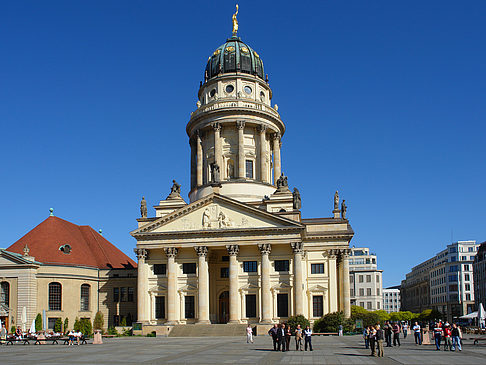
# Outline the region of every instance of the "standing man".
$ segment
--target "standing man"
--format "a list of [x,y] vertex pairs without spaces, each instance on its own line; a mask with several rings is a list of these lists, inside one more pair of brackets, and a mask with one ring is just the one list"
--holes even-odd
[[412,329],[414,333],[414,336],[416,345],[420,345],[422,344],[421,333],[421,328],[417,321],[415,324]]
[[452,334],[452,351],[455,351],[456,348],[456,346],[459,351],[462,351],[461,342],[462,334],[460,328],[454,323],[452,327],[451,336]]
[[400,327],[398,323],[399,322],[395,322],[393,326],[393,346],[396,346],[397,342],[399,347],[400,345],[400,341],[399,337],[400,333]]
[[302,342],[303,332],[299,323],[296,328],[295,333],[296,351],[303,351],[303,347]]
[[338,328],[338,334],[339,336],[343,336],[343,327],[341,323]]
[[280,327],[277,330],[277,338],[278,344],[277,351],[280,351],[285,352],[286,347],[285,338],[285,324],[282,323]]
[[383,345],[384,335],[383,331],[380,326],[379,323],[376,327],[377,329],[376,333],[377,351],[377,356],[379,357],[383,357],[384,355],[384,349]]
[[275,324],[274,325],[268,332],[268,334],[272,337],[273,343],[274,351],[277,351],[278,339],[277,334],[278,330],[278,326],[279,325]]
[[369,339],[369,343],[371,351],[371,356],[377,356],[376,353],[376,332],[377,332],[374,326],[371,326],[370,328]]
[[437,352],[438,351],[440,351],[440,345],[442,337],[442,328],[440,324],[441,323],[436,323],[434,329],[434,338]]
[[404,338],[405,340],[407,337],[408,331],[408,327],[409,327],[407,322],[405,322],[402,327]]
[[312,345],[312,341],[311,339],[312,335],[312,331],[309,326],[308,325],[304,331],[305,349],[306,352],[307,350],[308,344],[311,352],[312,351],[313,351]]
[[285,328],[285,339],[286,351],[290,351],[290,343],[292,335],[291,330],[291,329],[290,325],[287,324]]
[[390,324],[387,320],[385,323],[384,329],[385,333],[385,340],[388,348],[392,346],[391,343],[392,342],[391,339],[392,329]]

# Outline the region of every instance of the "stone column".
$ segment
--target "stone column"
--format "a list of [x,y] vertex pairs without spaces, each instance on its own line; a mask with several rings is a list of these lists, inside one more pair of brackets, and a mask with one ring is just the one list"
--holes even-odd
[[196,133],[196,137],[197,155],[196,160],[197,158],[197,166],[196,170],[197,172],[197,176],[196,180],[197,186],[199,186],[203,185],[203,153],[201,137],[201,132],[198,130]]
[[138,322],[148,322],[150,319],[150,314],[147,309],[148,305],[148,266],[146,263],[146,259],[149,252],[145,249],[138,248],[134,250],[138,258],[137,273],[137,318]]
[[195,250],[198,255],[198,319],[197,323],[202,324],[210,324],[209,315],[209,276],[207,259],[208,247],[206,246],[195,246]]
[[270,289],[270,263],[269,256],[271,249],[271,244],[261,244],[257,246],[260,248],[261,255],[261,304],[262,308],[261,319],[261,323],[266,324],[272,323],[272,301]]
[[167,268],[167,325],[174,325],[178,323],[179,319],[177,315],[177,267],[175,262],[175,258],[178,252],[178,249],[174,247],[169,247],[164,249],[168,259]]
[[196,144],[194,138],[190,138],[189,142],[191,150],[191,189],[193,189],[196,185],[196,178],[197,172],[196,161],[197,157]]
[[222,144],[220,136],[221,127],[221,123],[212,123],[212,125],[214,132],[214,146],[215,162],[220,168],[221,179],[225,177],[224,174],[225,169],[223,168],[222,163],[223,165],[222,156]]
[[348,319],[351,315],[350,293],[349,270],[349,255],[348,250],[344,250],[342,257],[343,277],[343,288],[344,294],[343,298],[344,302],[344,314]]
[[280,177],[281,173],[281,163],[280,152],[281,138],[280,133],[275,133],[272,135],[273,143],[273,158],[274,180],[274,185],[275,185],[278,178]]
[[330,302],[329,304],[330,312],[334,312],[338,311],[338,286],[337,279],[336,256],[333,250],[328,251],[329,275],[329,282],[328,297]]
[[238,301],[238,264],[237,257],[239,250],[239,245],[231,245],[227,246],[226,245],[229,256],[229,323],[239,323],[240,318]]
[[304,284],[303,277],[302,259],[303,251],[303,242],[296,242],[291,244],[294,255],[294,274],[294,286],[295,306],[295,310],[294,315],[304,315],[303,284]]
[[238,121],[236,125],[238,130],[238,178],[243,179],[245,178],[245,162],[244,141],[244,132],[245,122],[243,121]]
[[259,128],[260,136],[260,178],[262,182],[268,183],[268,176],[266,160],[266,132],[267,126],[263,124],[261,124]]

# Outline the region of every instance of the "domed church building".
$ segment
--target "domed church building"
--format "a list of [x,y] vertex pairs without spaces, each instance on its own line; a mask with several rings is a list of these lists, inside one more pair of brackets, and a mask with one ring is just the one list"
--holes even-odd
[[191,182],[188,204],[180,195],[180,185],[174,181],[169,196],[155,206],[155,216],[147,217],[147,202],[142,199],[138,228],[130,233],[137,239],[138,275],[138,321],[149,331],[171,331],[174,325],[205,323],[266,324],[277,323],[299,314],[314,320],[329,312],[341,311],[350,316],[350,297],[348,259],[349,243],[354,233],[345,215],[347,206],[343,203],[340,208],[338,192],[334,197],[333,217],[306,219],[301,218],[301,201],[298,189],[290,190],[287,178],[282,172],[281,147],[286,129],[276,105],[272,106],[272,94],[260,55],[236,35],[237,21],[233,16],[233,36],[210,55],[198,93],[197,109],[192,112],[186,129],[191,150],[190,172]]

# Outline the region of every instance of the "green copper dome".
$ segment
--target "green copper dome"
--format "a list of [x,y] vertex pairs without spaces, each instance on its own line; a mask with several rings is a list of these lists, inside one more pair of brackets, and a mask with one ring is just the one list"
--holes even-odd
[[258,54],[253,49],[243,42],[239,37],[233,36],[227,40],[224,44],[217,48],[213,54],[208,60],[205,72],[205,82],[212,78],[225,73],[232,73],[239,72],[258,76],[262,79],[264,79],[264,74],[263,63]]

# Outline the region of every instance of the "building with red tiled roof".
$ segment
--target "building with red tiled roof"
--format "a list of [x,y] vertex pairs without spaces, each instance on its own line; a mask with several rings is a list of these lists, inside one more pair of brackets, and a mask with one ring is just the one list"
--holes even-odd
[[20,326],[29,329],[34,318],[39,312],[43,317],[43,329],[53,329],[58,317],[64,322],[68,318],[68,329],[72,329],[75,319],[88,318],[92,321],[99,310],[104,316],[104,327],[119,325],[124,317],[128,323],[136,319],[137,264],[99,233],[89,226],[81,226],[54,216],[51,211],[50,216],[6,249],[0,249],[0,320],[8,326]]

